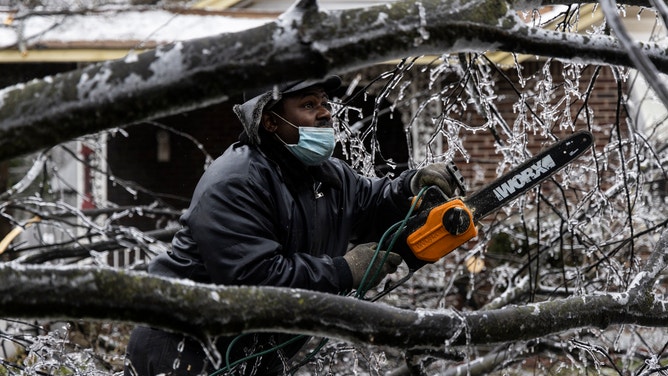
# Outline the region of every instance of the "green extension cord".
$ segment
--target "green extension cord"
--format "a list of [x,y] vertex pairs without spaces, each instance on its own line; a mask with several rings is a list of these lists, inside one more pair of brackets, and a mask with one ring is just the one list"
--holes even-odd
[[[356,291],[354,297],[362,300],[372,286],[372,282],[379,276],[382,267],[399,237],[405,227],[408,220],[411,216],[420,199],[428,187],[423,187],[413,200],[410,208],[407,214],[403,220],[396,223],[386,230],[379,241],[374,254],[363,276],[360,286]],[[217,376],[221,375],[225,372],[232,372],[234,367],[249,360],[271,353],[308,336],[304,335],[299,335],[273,347],[247,356],[234,362],[230,362],[230,354],[233,347],[238,341],[249,333],[241,334],[234,338],[228,346],[225,356],[225,366],[208,376]],[[296,370],[310,361],[325,345],[329,340],[325,338],[320,341],[317,347],[300,362],[289,370],[290,375],[297,371]],[[367,281],[373,265],[382,248],[386,238],[394,231],[394,235],[384,253],[382,262],[371,278]],[[404,282],[413,274],[411,273],[390,289],[397,287]],[[371,299],[373,301],[386,294],[383,292]]]

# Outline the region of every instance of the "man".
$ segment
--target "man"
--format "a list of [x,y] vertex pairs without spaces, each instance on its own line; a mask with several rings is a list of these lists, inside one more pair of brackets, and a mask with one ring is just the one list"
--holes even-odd
[[[335,142],[328,95],[342,83],[337,76],[318,81],[299,81],[261,94],[234,108],[245,129],[239,141],[232,145],[206,171],[195,189],[190,206],[180,219],[183,227],[174,237],[171,252],[157,256],[150,264],[149,272],[158,275],[224,285],[265,285],[307,289],[331,293],[339,293],[358,288],[375,252],[375,243],[388,228],[406,215],[411,198],[422,185],[436,184],[449,195],[453,193],[444,169],[433,165],[418,171],[407,171],[393,179],[361,177],[342,161],[331,158]],[[187,336],[139,326],[133,332],[128,348],[125,375],[196,375],[216,372],[199,342]],[[250,356],[250,360],[234,368],[234,374],[283,374],[283,364],[297,352],[306,340],[289,335],[263,334],[218,339],[215,346],[223,356],[229,351],[231,362]],[[399,255],[391,253],[384,264],[378,256],[372,268],[382,270],[373,285],[395,270],[402,260]],[[263,356],[251,356],[269,350]]]

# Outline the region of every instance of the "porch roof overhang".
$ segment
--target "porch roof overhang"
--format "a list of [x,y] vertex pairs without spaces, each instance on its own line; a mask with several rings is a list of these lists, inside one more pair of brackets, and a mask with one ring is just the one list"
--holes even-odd
[[87,63],[122,58],[130,52],[138,53],[154,48],[158,45],[248,29],[270,22],[279,15],[275,12],[251,12],[195,8],[151,9],[108,9],[80,14],[64,11],[35,13],[28,17],[18,15],[16,11],[0,9],[0,63],[73,62]]

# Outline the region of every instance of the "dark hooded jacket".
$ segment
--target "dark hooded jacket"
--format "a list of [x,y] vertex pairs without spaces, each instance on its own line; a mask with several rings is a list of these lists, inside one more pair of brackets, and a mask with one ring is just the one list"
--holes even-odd
[[199,282],[232,285],[265,285],[301,288],[333,293],[338,293],[353,287],[350,270],[342,257],[347,251],[349,242],[358,243],[379,240],[385,230],[405,215],[409,207],[409,183],[412,171],[405,172],[395,179],[362,177],[341,161],[332,157],[320,166],[306,168],[277,141],[266,136],[261,145],[251,145],[243,141],[234,144],[207,169],[196,188],[189,208],[181,217],[182,228],[174,237],[172,251],[156,257],[148,269],[152,273],[171,277],[186,278]]
[[[316,167],[307,167],[298,160],[274,137],[257,126],[262,107],[272,99],[271,95],[262,95],[241,106],[237,114],[246,126],[246,133],[207,168],[195,190],[189,207],[179,220],[183,228],[174,236],[171,250],[154,258],[149,266],[149,272],[158,275],[224,285],[262,285],[300,288],[339,294],[352,288],[352,274],[343,257],[351,244],[378,241],[389,227],[403,218],[409,209],[410,183],[413,171],[404,172],[395,179],[362,177],[341,161],[333,158]],[[135,329],[129,342],[125,375],[147,376],[162,372],[172,375],[199,374],[199,370],[212,371],[201,346],[189,338],[155,329],[142,327]],[[283,374],[283,360],[294,356],[307,339],[283,334],[260,333],[238,338],[219,337],[215,343],[221,355],[230,350],[231,359],[240,359],[251,353],[259,354],[277,344],[291,342],[277,351],[272,351],[237,370],[237,374],[251,373],[254,368],[264,375]],[[179,368],[171,370],[174,357],[180,358]]]

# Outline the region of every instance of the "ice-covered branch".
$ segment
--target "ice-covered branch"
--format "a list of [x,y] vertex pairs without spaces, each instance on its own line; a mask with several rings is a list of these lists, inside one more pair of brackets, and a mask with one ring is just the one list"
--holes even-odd
[[135,247],[144,246],[143,248],[149,248],[145,244],[149,245],[155,243],[156,240],[165,242],[169,242],[178,229],[173,228],[142,232],[143,239],[134,238],[125,234],[117,234],[113,239],[82,243],[76,243],[70,246],[55,245],[45,246],[35,249],[33,248],[31,252],[14,260],[15,263],[30,264],[40,264],[55,260],[76,258],[77,259],[89,257],[92,252],[106,252],[124,249],[130,245]]
[[[39,150],[79,136],[223,102],[246,91],[262,88],[282,81],[322,76],[329,73],[340,73],[405,56],[498,50],[602,64],[633,65],[615,38],[599,35],[568,34],[531,27],[516,16],[515,8],[526,6],[525,2],[511,3],[500,0],[443,1],[439,0],[408,1],[404,0],[392,4],[360,9],[324,12],[316,12],[310,1],[301,2],[302,9],[292,11],[275,21],[254,29],[168,45],[137,55],[129,55],[124,59],[105,62],[74,71],[6,88],[0,91],[0,160]],[[658,45],[644,45],[641,50],[661,72],[668,72],[668,56]]]
[[488,303],[481,310],[489,310],[501,308],[517,300],[517,298],[530,292],[531,284],[531,278],[528,276],[524,276],[519,282],[508,287],[506,291]]
[[[597,1],[586,2],[575,0],[542,0],[538,2],[541,6],[558,5],[576,5],[588,3],[594,3]],[[620,1],[621,4],[632,6],[645,7],[649,8],[653,6],[653,3],[649,0],[626,0],[624,1]],[[532,1],[515,1],[513,7],[516,9],[520,8],[524,8],[528,6],[536,6],[536,3]]]
[[200,336],[259,331],[274,331],[340,338],[351,342],[393,346],[399,348],[440,348],[445,343],[453,345],[495,343],[535,338],[571,329],[591,326],[604,328],[612,324],[632,323],[663,327],[668,326],[668,309],[660,302],[652,302],[648,305],[636,306],[622,293],[576,297],[524,306],[512,306],[503,309],[475,312],[408,310],[341,296],[303,290],[262,287],[219,287],[153,277],[140,273],[96,268],[32,267],[13,264],[0,265],[0,316],[20,318],[82,318],[138,322],[190,333]]
[[659,77],[659,73],[648,57],[644,55],[638,43],[633,40],[623,25],[617,13],[617,2],[614,0],[598,0],[605,15],[607,23],[614,32],[623,47],[627,52],[629,57],[633,63],[634,67],[643,75],[646,81],[654,90],[659,99],[663,102],[664,106],[668,106],[668,88]]
[[628,289],[628,292],[632,299],[643,299],[651,295],[651,289],[658,278],[668,264],[668,229],[664,229],[662,234],[654,250],[646,261],[643,270],[635,276]]
[[6,200],[12,196],[20,193],[27,189],[40,174],[48,158],[48,155],[44,153],[40,153],[37,157],[33,164],[24,177],[20,181],[15,184],[8,190],[0,194],[0,200]]
[[473,376],[478,375],[486,375],[498,368],[502,364],[516,361],[516,358],[521,355],[527,353],[526,345],[522,343],[518,344],[510,344],[494,350],[485,355],[465,364],[450,368],[445,372],[443,376],[448,376],[469,375]]

